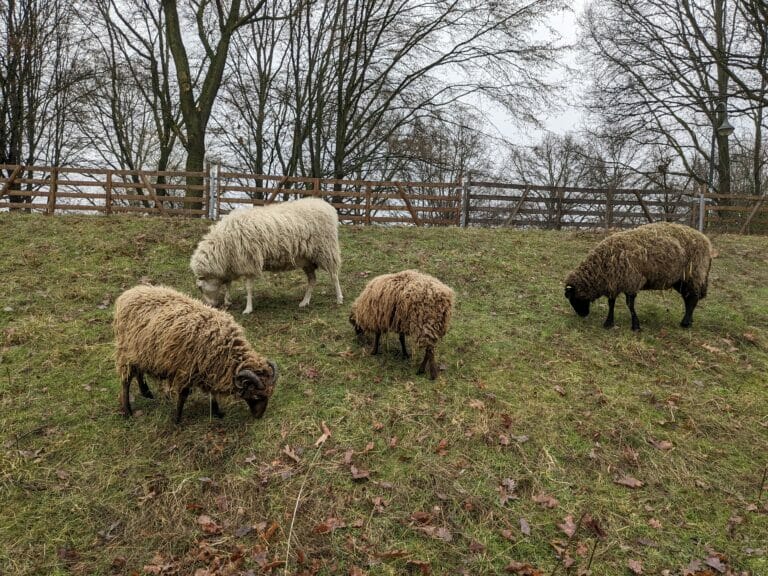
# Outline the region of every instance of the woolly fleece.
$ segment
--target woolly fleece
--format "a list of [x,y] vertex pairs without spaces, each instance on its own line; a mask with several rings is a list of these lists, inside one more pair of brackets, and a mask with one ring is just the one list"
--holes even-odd
[[190,260],[190,267],[198,280],[216,279],[225,285],[240,277],[250,278],[258,275],[263,271],[284,271],[303,267],[310,281],[302,306],[308,304],[314,282],[314,270],[319,267],[330,274],[336,290],[337,302],[341,303],[343,299],[338,281],[341,259],[338,238],[338,218],[335,207],[319,198],[305,198],[298,200],[248,209],[235,210],[214,224],[199,243]]
[[418,347],[427,349],[429,355],[433,355],[433,348],[447,332],[452,314],[454,299],[454,291],[434,277],[414,270],[407,270],[396,273],[381,275],[370,280],[352,305],[350,321],[357,330],[377,333],[394,332],[409,335]]
[[662,290],[673,288],[679,292],[685,302],[685,314],[680,326],[691,327],[693,313],[698,301],[706,296],[712,256],[712,247],[707,237],[690,227],[672,223],[653,223],[609,236],[596,245],[576,269],[567,275],[565,294],[575,311],[583,318],[589,314],[590,302],[602,296],[607,296],[609,309],[604,325],[607,329],[614,325],[614,305],[617,296],[623,292],[632,318],[632,330],[640,330],[640,322],[635,310],[635,297],[640,290]]
[[147,373],[155,377],[168,380],[171,389],[178,394],[182,389],[196,386],[215,395],[224,394],[240,394],[234,387],[235,376],[243,370],[249,370],[256,374],[266,386],[265,397],[271,396],[274,390],[274,371],[265,358],[253,350],[247,340],[243,329],[228,313],[213,309],[199,301],[166,287],[140,285],[126,291],[116,299],[113,324],[116,343],[116,368],[122,382],[131,377],[132,370]]

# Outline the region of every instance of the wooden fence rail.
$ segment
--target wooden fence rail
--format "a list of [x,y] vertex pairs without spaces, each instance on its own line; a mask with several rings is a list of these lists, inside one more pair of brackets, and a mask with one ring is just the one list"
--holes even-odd
[[415,182],[330,179],[261,175],[222,170],[220,166],[210,165],[202,172],[125,170],[73,167],[0,165],[0,210],[36,211],[48,214],[63,213],[118,214],[128,213],[217,218],[239,207],[256,206],[308,196],[322,197],[337,208],[341,222],[359,224],[405,224],[421,226],[510,226],[562,228],[625,228],[661,220],[697,225],[703,204],[705,228],[745,233],[750,232],[768,233],[768,204],[765,196],[725,195],[674,190],[600,189],[577,187],[559,187],[483,181],[447,182]]

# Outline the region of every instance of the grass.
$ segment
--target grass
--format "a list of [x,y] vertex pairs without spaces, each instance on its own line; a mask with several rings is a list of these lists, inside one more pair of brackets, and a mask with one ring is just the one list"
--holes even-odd
[[[600,237],[594,234],[527,230],[341,228],[345,306],[335,305],[329,278],[321,272],[310,309],[298,310],[304,282],[301,272],[270,274],[257,285],[254,315],[242,317],[243,285],[236,285],[233,311],[256,347],[281,365],[281,379],[264,420],[252,421],[243,402],[226,401],[224,420],[211,419],[207,396],[192,394],[181,427],[172,424],[173,400],[158,394],[158,400],[134,399],[135,418],[126,421],[119,413],[111,329],[112,301],[125,289],[145,279],[195,293],[186,262],[208,223],[181,219],[48,217],[0,215],[0,428],[3,432],[0,456],[0,574],[312,574],[526,574],[525,563],[545,574],[631,574],[630,561],[641,562],[644,574],[682,574],[685,567],[714,565],[732,573],[768,574],[768,390],[768,238],[718,235],[708,297],[696,311],[692,330],[681,330],[682,301],[674,292],[640,294],[637,303],[643,332],[631,333],[626,306],[617,306],[617,329],[603,330],[604,299],[586,320],[576,317],[562,296],[564,276]],[[415,374],[420,355],[406,363],[396,356],[398,340],[390,334],[379,357],[368,356],[357,345],[347,319],[349,304],[371,276],[412,267],[434,274],[456,290],[457,303],[451,330],[438,348],[437,359],[446,368],[435,382]],[[324,424],[331,434],[319,447]]]

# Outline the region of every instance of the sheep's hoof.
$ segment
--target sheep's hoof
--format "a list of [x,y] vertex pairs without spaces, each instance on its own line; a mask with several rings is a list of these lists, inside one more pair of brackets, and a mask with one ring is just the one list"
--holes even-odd
[[632,331],[635,332],[639,332],[641,331],[641,327],[638,325],[633,325],[632,327]]
[[309,301],[303,301],[299,303],[299,308],[305,308],[309,305]]
[[610,322],[606,321],[605,323],[604,321],[603,327],[607,329],[613,328],[615,324],[613,323],[615,322]]
[[692,325],[692,321],[687,321],[683,320],[680,325],[683,328],[690,328]]
[[248,315],[252,313],[253,312],[252,308],[247,308],[243,310],[242,314],[244,315]]

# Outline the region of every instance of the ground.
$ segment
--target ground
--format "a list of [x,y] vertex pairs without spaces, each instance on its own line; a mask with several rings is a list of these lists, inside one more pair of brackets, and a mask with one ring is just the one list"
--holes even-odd
[[[624,302],[617,302],[616,329],[603,329],[606,302],[598,302],[587,319],[577,318],[563,296],[563,278],[602,236],[594,233],[495,229],[341,227],[345,305],[337,306],[328,275],[322,272],[310,307],[299,310],[305,280],[301,272],[269,274],[256,283],[254,315],[242,316],[244,287],[235,284],[233,315],[245,328],[254,346],[279,364],[282,376],[264,419],[252,420],[243,401],[225,400],[223,421],[211,417],[209,399],[197,391],[189,399],[181,426],[173,424],[173,398],[134,398],[134,418],[120,415],[111,323],[114,299],[125,289],[145,280],[196,293],[187,260],[209,223],[195,220],[121,217],[54,217],[2,214],[0,241],[0,500],[0,574],[556,574],[768,574],[768,303],[768,237],[717,236],[708,297],[699,304],[691,330],[680,329],[683,301],[672,291],[639,294],[637,308],[643,330],[633,334]],[[371,357],[356,342],[347,318],[352,300],[371,276],[419,267],[453,287],[458,298],[451,329],[436,350],[442,374],[434,382],[415,373],[421,356],[401,360],[396,335],[387,337],[381,356]]]

